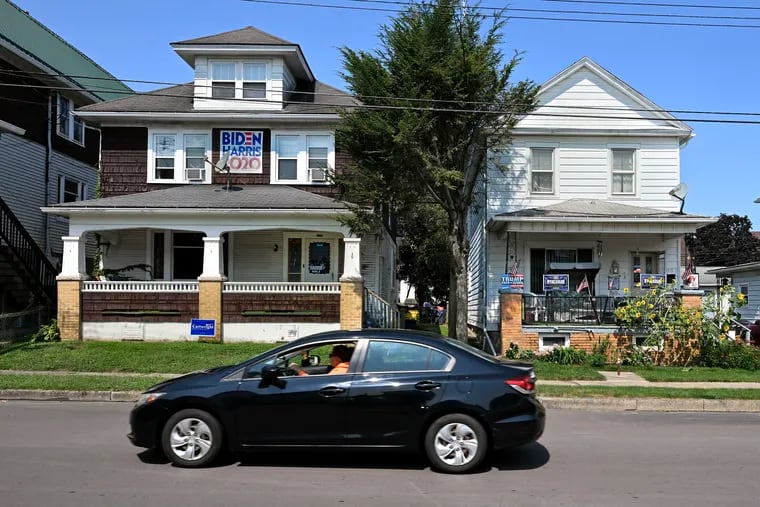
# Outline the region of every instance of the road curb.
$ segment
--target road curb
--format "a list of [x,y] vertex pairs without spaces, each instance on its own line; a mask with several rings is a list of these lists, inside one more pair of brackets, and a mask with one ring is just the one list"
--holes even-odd
[[132,402],[136,401],[141,392],[139,391],[77,391],[55,390],[34,390],[11,389],[7,390],[0,390],[0,399],[5,400],[24,400],[47,401],[83,401]]
[[[639,411],[662,412],[739,412],[760,413],[760,400],[734,400],[646,398],[576,398],[554,397],[538,397],[547,409],[560,409],[598,411]],[[66,401],[130,402],[135,402],[141,393],[137,391],[76,391],[54,390],[22,390],[0,390],[0,400]]]
[[662,412],[743,412],[760,413],[760,400],[723,400],[684,398],[680,399],[660,398],[578,398],[538,397],[547,409],[566,409],[600,411],[639,411]]

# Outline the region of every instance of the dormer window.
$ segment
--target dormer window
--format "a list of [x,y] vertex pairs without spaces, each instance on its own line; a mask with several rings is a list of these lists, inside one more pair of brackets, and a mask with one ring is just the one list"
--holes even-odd
[[246,61],[212,61],[210,65],[211,97],[219,99],[266,99],[267,95],[269,66],[266,62]]

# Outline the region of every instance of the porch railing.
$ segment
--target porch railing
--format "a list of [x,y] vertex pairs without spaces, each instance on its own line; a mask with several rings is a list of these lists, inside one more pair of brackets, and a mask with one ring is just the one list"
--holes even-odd
[[83,292],[166,292],[170,293],[187,292],[198,292],[198,281],[189,281],[84,281],[82,289]]
[[390,304],[384,300],[376,293],[369,289],[364,288],[364,297],[363,308],[364,312],[363,327],[400,328],[400,312]]
[[223,293],[295,293],[318,294],[340,294],[340,284],[333,282],[232,282],[224,282],[223,287]]
[[601,296],[575,296],[531,295],[523,294],[523,313],[522,320],[524,324],[557,324],[616,325],[615,309],[626,301],[624,297]]

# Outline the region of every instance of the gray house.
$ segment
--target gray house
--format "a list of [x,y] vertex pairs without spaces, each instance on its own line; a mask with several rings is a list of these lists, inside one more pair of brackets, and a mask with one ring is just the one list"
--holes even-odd
[[[78,201],[94,196],[96,188],[100,133],[74,115],[75,108],[131,93],[130,89],[83,54],[8,0],[0,0],[0,99],[0,171],[4,176],[0,188],[0,336],[23,334],[27,330],[19,328],[20,319],[29,309],[49,309],[56,299],[55,279],[62,257],[62,237],[68,230],[68,218],[45,215],[39,208],[57,203]],[[95,253],[94,245],[89,241],[86,252],[89,258]]]

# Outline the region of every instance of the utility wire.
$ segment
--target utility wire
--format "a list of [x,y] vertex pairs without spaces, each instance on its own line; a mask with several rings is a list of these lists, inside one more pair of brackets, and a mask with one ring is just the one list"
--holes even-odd
[[[704,19],[711,19],[753,21],[760,20],[760,17],[735,16],[713,15],[658,13],[622,12],[575,10],[540,9],[507,7],[476,6],[475,9],[482,11],[487,10],[495,13],[505,11],[505,17],[510,17],[509,12],[524,12],[558,14],[579,14],[601,16],[646,17],[669,18]],[[409,6],[408,2],[393,0],[345,0],[350,2],[363,3],[386,4],[404,6]],[[255,0],[243,0],[246,1],[257,1]],[[467,7],[471,9],[474,7]]]
[[[754,24],[697,23],[654,21],[598,19],[537,16],[511,15],[507,12],[503,17],[511,19],[574,22],[612,24],[646,25],[655,26],[678,26],[701,27],[724,28],[744,28],[759,29],[760,25]],[[406,11],[406,9],[397,9],[374,7],[364,7],[306,2],[275,0],[242,0],[242,1],[268,4],[324,8],[346,10],[380,12],[400,13]],[[496,17],[498,14],[480,14],[485,17]],[[635,17],[635,13],[630,15]]]
[[754,6],[719,5],[685,4],[677,4],[650,2],[629,2],[605,0],[542,0],[545,2],[566,3],[595,4],[626,6],[664,7],[692,8],[705,9],[745,10],[760,10],[760,7]]
[[[321,103],[281,100],[280,101],[261,99],[218,99],[229,101],[259,102],[268,104],[299,105],[306,108],[328,110],[353,109],[376,110],[394,110],[428,112],[449,113],[462,113],[500,115],[527,116],[562,118],[600,119],[643,121],[674,121],[658,117],[630,117],[578,114],[568,114],[535,112],[521,113],[507,110],[489,109],[473,109],[453,108],[360,104],[327,104]],[[694,118],[675,118],[675,121],[701,123],[760,125],[760,120],[737,120]],[[49,86],[36,86],[38,88],[68,91],[106,91],[92,89]],[[192,98],[185,95],[151,92],[149,96],[162,97],[170,97],[188,99]],[[0,82],[0,86],[29,88],[35,86],[4,83]],[[117,92],[118,93],[133,95],[142,95],[135,92]]]
[[[727,116],[760,116],[760,112],[698,110],[688,109],[656,109],[615,107],[607,106],[587,106],[553,105],[546,104],[537,106],[542,108],[604,111],[647,112],[651,113],[690,114]],[[427,104],[456,103],[457,105],[488,106],[493,106],[493,103],[478,101],[462,101],[456,100],[446,101],[438,99],[363,95],[361,98],[347,93],[333,93],[300,91],[294,93],[317,97],[330,97],[353,98],[357,100],[366,99],[396,101]],[[120,79],[113,77],[97,77],[55,74],[54,76],[74,79],[81,78],[109,81],[118,81],[142,84],[155,84],[171,86],[187,86],[192,85],[199,88],[211,88],[211,85],[199,85],[192,83],[181,83],[127,79]],[[0,70],[0,74],[17,74],[50,76],[50,73],[18,70]],[[143,95],[156,95],[156,92],[133,92],[118,92],[128,94]],[[253,99],[223,99],[249,102]],[[162,96],[180,96],[176,95],[166,94]],[[321,104],[329,108],[329,104]],[[0,86],[4,85],[0,81]]]

